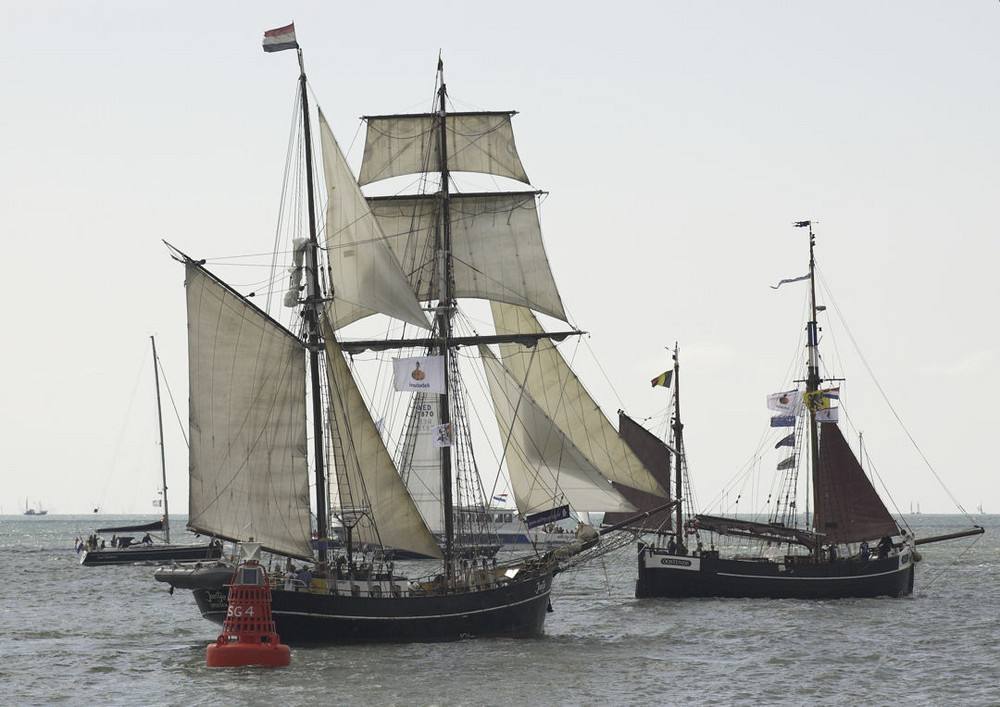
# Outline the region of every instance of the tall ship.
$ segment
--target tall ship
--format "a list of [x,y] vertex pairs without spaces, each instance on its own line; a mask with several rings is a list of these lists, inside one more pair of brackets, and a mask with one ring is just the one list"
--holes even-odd
[[[299,132],[289,153],[301,162],[293,183],[304,186],[300,205],[288,210],[306,231],[277,246],[292,262],[278,264],[269,282],[286,282],[287,325],[245,295],[209,271],[206,262],[172,249],[185,268],[189,338],[190,412],[189,529],[260,551],[279,581],[272,588],[272,614],[282,641],[291,644],[447,640],[469,637],[527,637],[542,634],[555,575],[636,538],[627,521],[606,529],[579,523],[570,543],[500,557],[491,546],[475,552],[475,538],[492,536],[470,524],[485,520],[500,477],[528,528],[564,522],[573,513],[636,511],[616,485],[669,496],[626,445],[570,368],[556,343],[582,333],[569,325],[542,241],[537,210],[540,192],[531,187],[517,151],[511,124],[514,112],[452,112],[439,58],[433,107],[424,114],[366,116],[367,136],[359,176],[354,176],[320,109],[312,120],[303,57],[291,25],[265,34],[265,51],[295,50],[299,60]],[[222,624],[227,608],[225,568],[162,567],[156,578],[192,592],[203,617]],[[432,570],[419,576],[406,575],[396,563],[403,553],[433,558]],[[488,183],[521,184],[515,189],[463,191],[459,175],[482,174]],[[361,187],[399,178],[414,191],[389,188],[390,195],[367,195]],[[323,171],[313,170],[313,122],[318,125]],[[561,323],[549,331],[535,313]],[[478,304],[485,310],[480,317],[465,312]]]
[[[806,325],[805,377],[794,388],[768,396],[780,480],[769,517],[725,516],[698,512],[689,503],[676,506],[669,530],[639,543],[635,597],[720,597],[826,599],[853,597],[905,596],[914,590],[914,564],[919,558],[918,545],[983,533],[978,525],[946,535],[918,538],[889,511],[839,426],[840,378],[826,377],[819,347],[818,314],[826,309],[817,303],[815,245],[811,221],[794,224],[809,231],[809,274],[783,282],[808,281],[810,318]],[[680,364],[675,351],[673,368],[674,402],[670,447],[676,454],[675,496],[690,496],[680,410]],[[810,493],[798,493],[803,482]]]

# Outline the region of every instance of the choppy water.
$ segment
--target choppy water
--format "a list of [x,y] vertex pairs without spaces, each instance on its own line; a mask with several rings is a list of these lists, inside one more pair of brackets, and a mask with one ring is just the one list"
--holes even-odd
[[[1000,596],[998,515],[977,518],[988,530],[975,544],[965,539],[922,547],[913,596],[903,599],[864,599],[815,602],[788,600],[634,600],[635,559],[631,548],[608,557],[603,562],[556,577],[545,637],[529,640],[468,640],[449,644],[292,648],[292,664],[285,668],[207,669],[204,647],[216,638],[219,628],[199,617],[189,591],[169,595],[147,567],[82,568],[72,548],[73,536],[92,532],[90,516],[2,517],[0,523],[0,699],[4,704],[194,705],[393,704],[424,705],[610,704],[965,705],[1000,705]],[[908,519],[918,537],[965,527],[959,516],[922,515]]]

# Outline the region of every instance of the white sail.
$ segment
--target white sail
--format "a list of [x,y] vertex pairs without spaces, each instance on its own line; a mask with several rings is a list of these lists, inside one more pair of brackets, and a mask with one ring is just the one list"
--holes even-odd
[[[536,205],[536,192],[505,192],[474,194],[452,194],[449,199],[449,214],[453,278],[453,296],[460,298],[478,298],[525,306],[565,321],[566,317],[543,243]],[[435,290],[437,262],[433,256],[441,214],[438,200],[415,196],[394,196],[369,199],[371,208],[410,281],[419,301],[431,300],[440,294]]]
[[[359,181],[362,186],[377,181],[403,175],[437,170],[440,138],[439,116],[435,114],[365,117],[368,124],[364,156]],[[529,183],[515,146],[509,112],[481,112],[477,113],[449,113],[447,117],[447,137],[448,171],[477,172],[511,178],[525,183]]]
[[486,346],[479,346],[486,373],[501,435],[505,443],[504,454],[517,507],[524,514],[537,512],[567,503],[576,511],[634,511],[635,507],[622,496],[521,386]]
[[[503,363],[543,410],[606,478],[637,489],[665,497],[670,497],[621,438],[550,340],[541,338],[533,351],[526,351],[518,344],[504,344],[500,346]],[[544,331],[532,313],[524,308],[493,302],[491,306],[497,334],[530,333],[540,334]]]
[[334,289],[335,301],[329,305],[331,319],[337,327],[372,313],[382,313],[424,328],[429,328],[428,322],[392,250],[386,243],[378,222],[371,213],[367,203],[321,111],[319,117],[325,178],[328,192],[326,241],[328,264]]
[[196,531],[238,541],[252,540],[273,551],[310,558],[312,554],[307,455],[305,393],[305,359],[303,345],[295,336],[191,262],[187,262],[186,279],[189,337],[190,455],[189,527]]
[[426,523],[434,530],[444,529],[443,499],[441,469],[441,449],[435,445],[433,428],[440,423],[440,396],[434,394],[414,393],[400,467],[403,472],[404,483]]
[[396,469],[346,362],[342,351],[328,322],[324,322],[329,396],[331,445],[341,512],[348,514],[370,513],[378,534],[371,523],[361,522],[355,529],[353,539],[365,543],[376,543],[400,550],[408,550],[432,557],[442,557],[441,551],[413,501]]

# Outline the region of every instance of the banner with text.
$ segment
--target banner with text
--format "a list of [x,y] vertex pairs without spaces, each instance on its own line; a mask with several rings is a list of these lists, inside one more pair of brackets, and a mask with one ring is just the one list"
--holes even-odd
[[444,356],[423,356],[421,357],[393,358],[394,372],[394,389],[401,391],[436,393],[445,393]]

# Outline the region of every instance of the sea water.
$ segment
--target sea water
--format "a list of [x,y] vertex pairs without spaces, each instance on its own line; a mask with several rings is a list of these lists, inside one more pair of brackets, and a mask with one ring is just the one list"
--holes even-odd
[[[169,594],[167,585],[154,581],[150,566],[82,567],[73,548],[74,537],[92,532],[96,516],[0,516],[0,703],[15,705],[296,705],[301,704],[398,705],[674,705],[995,705],[1000,704],[1000,634],[999,515],[973,518],[987,529],[984,536],[921,546],[913,595],[902,599],[854,599],[830,601],[715,599],[634,599],[635,550],[628,547],[588,566],[556,576],[544,637],[533,639],[472,639],[449,643],[293,648],[290,667],[207,669],[205,649],[219,634],[219,627],[201,618],[189,591]],[[962,516],[916,515],[906,518],[918,538],[968,527]],[[181,518],[174,533],[183,538]]]

